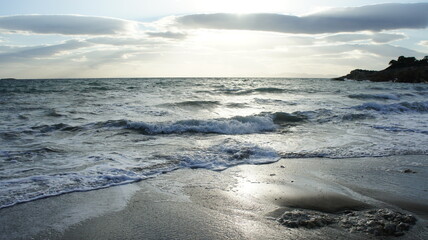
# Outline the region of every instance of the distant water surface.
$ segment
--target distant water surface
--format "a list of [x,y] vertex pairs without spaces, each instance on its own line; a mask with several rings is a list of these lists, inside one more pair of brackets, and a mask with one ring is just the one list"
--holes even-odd
[[133,182],[180,168],[202,168],[221,170],[239,164],[258,164],[276,161],[280,158],[308,158],[312,157],[343,158],[376,156],[428,154],[428,84],[418,84],[356,82],[352,81],[339,82],[326,79],[213,78],[156,78],[150,79],[62,79],[40,80],[0,80],[0,208],[32,200],[75,191],[84,191]]

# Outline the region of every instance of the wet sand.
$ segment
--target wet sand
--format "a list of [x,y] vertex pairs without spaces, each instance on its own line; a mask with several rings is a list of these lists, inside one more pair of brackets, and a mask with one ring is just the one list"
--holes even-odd
[[[217,172],[201,169],[182,169],[137,183],[89,192],[73,193],[18,205],[0,210],[0,239],[264,239],[363,239],[394,238],[396,237],[377,237],[375,233],[365,232],[365,225],[358,226],[357,222],[365,223],[375,214],[399,216],[415,216],[416,224],[408,224],[409,230],[403,230],[400,239],[428,239],[428,156],[394,156],[379,158],[340,159],[282,159],[274,164],[236,166],[221,172]],[[294,226],[298,219],[306,218],[311,219],[306,225]]]

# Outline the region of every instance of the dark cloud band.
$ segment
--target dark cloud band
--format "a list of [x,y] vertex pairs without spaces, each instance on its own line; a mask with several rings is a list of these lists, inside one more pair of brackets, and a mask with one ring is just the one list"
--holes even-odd
[[39,34],[52,34],[75,35],[109,35],[129,32],[135,27],[136,23],[120,19],[100,17],[73,15],[18,15],[16,16],[10,16],[0,17],[0,29],[2,29],[13,32],[27,32]]
[[37,58],[50,57],[56,54],[66,51],[70,51],[91,46],[93,44],[82,41],[74,40],[70,40],[63,43],[55,45],[28,47],[13,49],[15,51],[0,54],[0,62],[9,62],[20,61],[28,59]]
[[414,4],[386,4],[372,5],[360,7],[337,9],[330,10],[302,17],[288,15],[264,13],[260,14],[230,14],[226,13],[208,14],[198,14],[182,16],[177,18],[177,23],[183,27],[192,28],[224,29],[237,30],[246,30],[267,31],[288,33],[309,34],[367,31],[377,31],[399,29],[419,29],[428,27],[428,3],[416,3]]

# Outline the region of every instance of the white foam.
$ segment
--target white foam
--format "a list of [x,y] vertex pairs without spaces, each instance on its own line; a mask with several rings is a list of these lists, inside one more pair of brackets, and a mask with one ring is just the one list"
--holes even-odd
[[223,170],[229,167],[242,164],[260,164],[274,162],[279,160],[279,155],[274,149],[261,147],[251,143],[244,143],[231,139],[226,139],[226,140],[218,144],[202,150],[187,153],[179,158],[181,167],[192,168],[204,168],[214,170]]
[[168,123],[156,123],[134,122],[128,122],[127,128],[138,130],[148,134],[162,134],[183,133],[187,132],[206,133],[235,134],[249,134],[270,131],[274,131],[277,127],[274,123],[271,116],[246,116],[244,117],[237,117],[226,119],[198,120],[186,120]]
[[111,169],[110,171],[103,170],[103,172],[99,171],[88,171],[76,172],[53,175],[42,175],[18,178],[2,181],[2,188],[0,188],[0,208],[9,207],[19,203],[22,203],[67,193],[87,191],[125,184],[138,181],[147,178],[147,176],[139,175],[129,172],[118,174],[115,173],[115,169]]
[[[100,165],[96,165],[85,170],[58,174],[44,175],[36,175],[5,180],[1,181],[0,196],[0,208],[9,207],[17,204],[67,193],[87,191],[131,183],[138,181],[180,168],[204,168],[212,170],[223,170],[231,166],[242,164],[260,164],[278,161],[279,156],[273,149],[261,147],[251,143],[241,142],[231,139],[226,139],[218,144],[198,150],[191,150],[172,156],[170,160],[180,160],[178,161],[172,161],[162,167],[151,168],[150,166],[146,168],[136,169],[129,163],[121,161],[119,165],[100,161]],[[108,155],[103,158],[110,158],[114,155]]]

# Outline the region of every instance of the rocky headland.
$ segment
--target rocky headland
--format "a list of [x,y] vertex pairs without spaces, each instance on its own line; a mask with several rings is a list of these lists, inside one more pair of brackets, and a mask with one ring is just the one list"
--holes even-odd
[[383,70],[379,71],[366,70],[358,69],[352,71],[348,74],[344,76],[338,78],[334,78],[334,80],[343,80],[348,79],[361,81],[362,80],[367,80],[377,82],[385,82],[389,81],[394,82],[417,83],[428,83],[428,56],[425,56],[423,59],[419,60],[413,57],[407,57],[401,56],[396,60],[391,60],[389,63],[389,67]]

